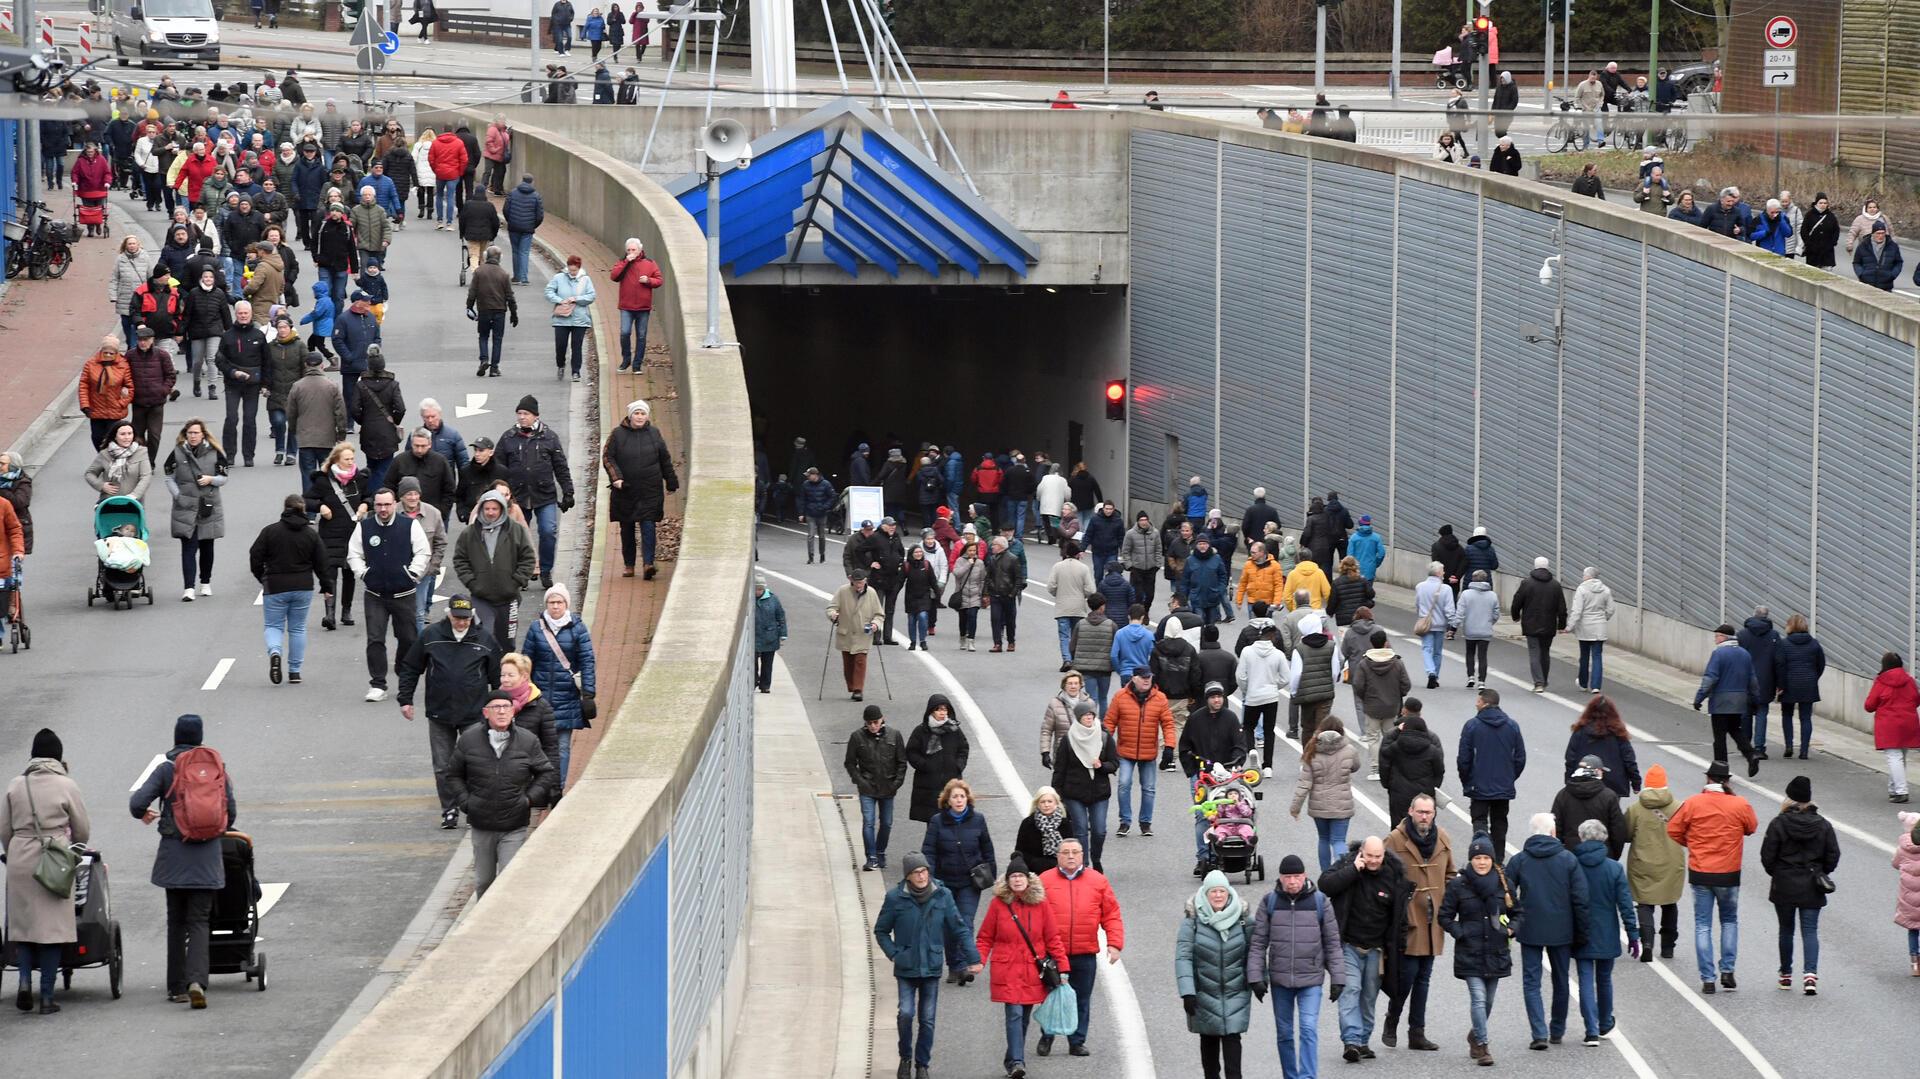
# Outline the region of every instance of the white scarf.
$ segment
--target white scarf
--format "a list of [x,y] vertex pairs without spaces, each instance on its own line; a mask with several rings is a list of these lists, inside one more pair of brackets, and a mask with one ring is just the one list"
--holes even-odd
[[1080,723],[1076,716],[1069,725],[1068,738],[1070,746],[1081,763],[1092,775],[1096,771],[1104,741],[1104,736],[1099,724],[1088,725]]

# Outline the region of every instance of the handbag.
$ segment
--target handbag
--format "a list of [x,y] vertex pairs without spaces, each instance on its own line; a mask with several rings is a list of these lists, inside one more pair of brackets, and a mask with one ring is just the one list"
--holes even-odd
[[1432,632],[1433,625],[1432,608],[1437,608],[1437,596],[1427,612],[1422,614],[1417,618],[1413,628],[1414,636],[1424,636]]
[[995,881],[995,873],[993,867],[986,863],[980,863],[973,866],[969,871],[970,882],[978,891],[986,891],[992,888]]
[[1832,894],[1836,889],[1836,884],[1830,875],[1824,871],[1809,868],[1809,872],[1814,885],[1822,894]]
[[580,679],[575,675],[565,652],[543,617],[538,621],[550,648],[564,670],[573,678],[580,698],[580,707],[583,728],[590,729],[590,721],[597,717],[597,704],[593,694],[585,690]]
[[[1011,900],[1004,900],[1009,908],[1009,914],[1034,960],[1037,974],[1041,985],[1050,991],[1065,984],[1057,962],[1050,956],[1040,956],[1034,948],[1025,928],[1020,921]],[[1075,1026],[1077,1029],[1077,1001],[1076,1010]]]
[[1036,1011],[1035,1016],[1044,1036],[1059,1037],[1073,1034],[1078,1028],[1078,1006],[1077,995],[1071,985],[1063,982],[1052,989]]
[[570,299],[554,304],[551,315],[556,318],[569,318],[573,315],[575,307],[575,300]]
[[[79,858],[68,840],[61,836],[38,834],[42,845],[33,878],[55,896],[71,899]],[[29,779],[23,783],[27,795],[35,832],[40,833],[41,829]]]

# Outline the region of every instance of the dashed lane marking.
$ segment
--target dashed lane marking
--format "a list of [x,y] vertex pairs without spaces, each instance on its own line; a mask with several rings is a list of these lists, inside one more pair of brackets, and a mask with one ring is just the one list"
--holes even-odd
[[212,691],[218,689],[223,680],[236,662],[235,658],[222,658],[215,666],[213,670],[201,687],[203,691]]

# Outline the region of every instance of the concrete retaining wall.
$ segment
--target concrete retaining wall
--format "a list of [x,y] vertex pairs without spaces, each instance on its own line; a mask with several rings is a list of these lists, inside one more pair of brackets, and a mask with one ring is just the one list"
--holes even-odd
[[[315,1079],[569,1075],[702,1079],[721,1076],[744,994],[744,932],[752,818],[749,780],[726,781],[725,810],[717,811],[721,776],[751,776],[750,580],[753,476],[746,391],[738,349],[697,350],[705,319],[705,243],[695,225],[662,189],[598,148],[530,127],[517,132],[515,170],[537,174],[549,213],[574,222],[617,252],[626,236],[639,236],[668,281],[655,295],[655,319],[672,351],[691,433],[685,447],[686,517],[679,557],[646,663],[615,709],[602,710],[608,729],[585,772],[492,888],[424,962],[309,1071]],[[444,128],[451,115],[422,108],[419,123]],[[735,336],[723,305],[722,336]]]

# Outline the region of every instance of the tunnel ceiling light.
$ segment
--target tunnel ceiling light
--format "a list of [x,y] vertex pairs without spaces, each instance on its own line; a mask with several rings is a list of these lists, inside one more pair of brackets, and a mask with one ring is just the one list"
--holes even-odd
[[1045,291],[1050,294],[1054,294],[1057,293],[1057,288],[1050,286],[1046,286]]

